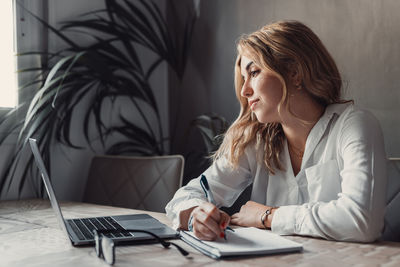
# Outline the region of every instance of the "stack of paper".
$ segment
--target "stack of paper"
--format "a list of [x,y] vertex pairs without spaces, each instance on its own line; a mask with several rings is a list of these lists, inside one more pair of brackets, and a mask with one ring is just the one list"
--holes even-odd
[[206,255],[215,258],[250,255],[272,254],[277,253],[301,251],[303,247],[301,244],[295,242],[282,237],[269,231],[259,229],[251,227],[249,228],[237,228],[233,230],[236,232],[226,231],[227,240],[221,238],[215,241],[203,241],[194,236],[193,232],[183,231],[180,232],[181,239]]

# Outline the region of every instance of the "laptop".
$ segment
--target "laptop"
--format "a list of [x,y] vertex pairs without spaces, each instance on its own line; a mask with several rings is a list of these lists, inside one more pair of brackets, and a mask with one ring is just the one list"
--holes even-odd
[[[61,228],[74,246],[87,245],[94,244],[94,239],[92,231],[95,229],[119,229],[123,230],[128,229],[137,229],[150,231],[162,238],[178,238],[179,233],[148,214],[137,214],[110,216],[86,218],[64,219],[63,215],[57,200],[47,172],[38,148],[36,139],[30,138],[29,139],[30,146],[41,175],[53,209],[55,213]],[[118,233],[108,235],[115,240],[147,242],[154,240],[152,237],[144,233],[138,233],[133,232],[129,233]]]

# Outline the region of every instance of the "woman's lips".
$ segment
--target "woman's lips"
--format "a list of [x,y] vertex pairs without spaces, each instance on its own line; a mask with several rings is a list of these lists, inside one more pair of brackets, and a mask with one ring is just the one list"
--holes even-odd
[[249,102],[249,103],[251,110],[255,110],[254,109],[256,105],[259,100],[257,99],[258,100],[253,100]]

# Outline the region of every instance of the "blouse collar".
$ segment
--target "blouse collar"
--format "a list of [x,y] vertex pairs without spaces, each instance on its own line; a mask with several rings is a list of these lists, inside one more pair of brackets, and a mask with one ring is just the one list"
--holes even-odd
[[331,121],[335,115],[340,116],[347,107],[353,103],[344,103],[342,104],[332,104],[326,107],[325,111],[321,117],[311,130],[307,138],[301,168],[302,169],[310,157],[326,131]]

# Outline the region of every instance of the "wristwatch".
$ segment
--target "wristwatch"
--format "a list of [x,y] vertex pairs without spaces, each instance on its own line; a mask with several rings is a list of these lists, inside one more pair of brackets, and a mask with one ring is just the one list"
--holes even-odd
[[271,214],[273,208],[270,208],[268,209],[262,214],[261,219],[262,225],[266,228],[264,229],[268,229],[268,228],[265,223],[265,220],[267,220],[269,215]]

